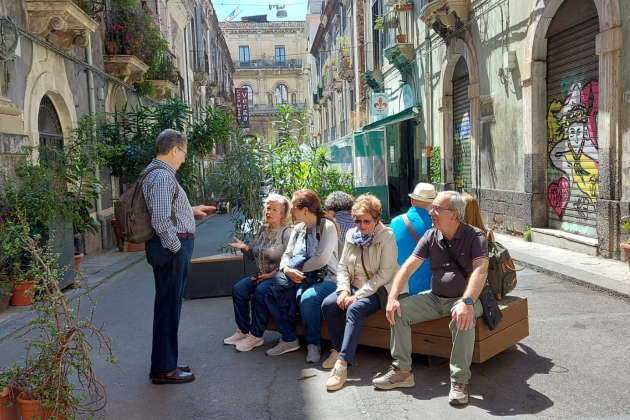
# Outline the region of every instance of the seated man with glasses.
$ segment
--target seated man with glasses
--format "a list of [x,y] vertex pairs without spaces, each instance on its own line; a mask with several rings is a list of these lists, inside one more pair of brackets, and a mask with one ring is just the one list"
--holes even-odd
[[[448,316],[452,317],[449,327],[452,335],[453,345],[450,361],[451,382],[449,400],[450,404],[466,404],[468,400],[467,385],[471,375],[470,368],[474,348],[476,319],[483,314],[483,310],[478,298],[486,279],[488,270],[488,251],[485,233],[479,229],[463,223],[466,202],[458,192],[446,191],[438,194],[430,208],[433,229],[429,230],[420,240],[414,252],[403,265],[394,280],[388,299],[386,316],[391,325],[391,353],[394,360],[389,372],[373,381],[374,386],[381,389],[415,386],[414,377],[411,371],[412,351],[411,325]],[[433,274],[430,291],[398,300],[411,275],[428,257]],[[454,259],[455,257],[466,273],[472,273],[466,279]]]

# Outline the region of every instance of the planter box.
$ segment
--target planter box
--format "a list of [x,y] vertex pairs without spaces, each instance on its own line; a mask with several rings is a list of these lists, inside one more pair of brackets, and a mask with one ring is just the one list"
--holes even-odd
[[0,297],[0,313],[8,309],[10,302],[11,298],[11,294],[8,295],[3,297]]
[[249,275],[253,275],[257,272],[254,262],[240,255],[236,255],[228,253],[199,258],[191,260],[184,295],[185,299],[207,298],[210,297],[231,296],[233,286],[239,281]]

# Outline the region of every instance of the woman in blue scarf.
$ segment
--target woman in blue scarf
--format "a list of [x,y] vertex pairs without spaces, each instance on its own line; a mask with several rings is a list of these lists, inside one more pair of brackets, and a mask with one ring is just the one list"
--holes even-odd
[[[373,195],[366,194],[357,198],[350,213],[355,220],[356,227],[348,231],[342,255],[339,262],[337,274],[337,290],[325,299],[322,305],[322,311],[331,336],[333,347],[331,354],[322,366],[333,371],[327,382],[327,389],[331,391],[340,389],[347,380],[347,366],[352,364],[364,319],[381,308],[378,294],[385,295],[391,287],[391,282],[400,267],[397,263],[398,251],[393,231],[380,222],[382,211],[381,201]],[[342,317],[344,311],[346,311],[345,323]]]

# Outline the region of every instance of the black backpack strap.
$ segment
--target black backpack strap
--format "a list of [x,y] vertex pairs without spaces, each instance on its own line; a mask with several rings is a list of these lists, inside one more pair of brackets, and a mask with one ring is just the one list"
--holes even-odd
[[445,239],[442,239],[442,243],[446,249],[448,254],[455,263],[460,271],[460,272],[468,282],[469,276],[457,259],[453,252],[449,242]]

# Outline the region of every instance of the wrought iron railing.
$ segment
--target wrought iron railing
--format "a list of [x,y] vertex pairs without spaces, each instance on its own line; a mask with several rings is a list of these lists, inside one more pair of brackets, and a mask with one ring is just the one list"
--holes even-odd
[[271,58],[273,59],[258,59],[238,61],[234,61],[235,68],[239,69],[260,68],[301,68],[303,64],[303,59],[283,59],[285,60]]

